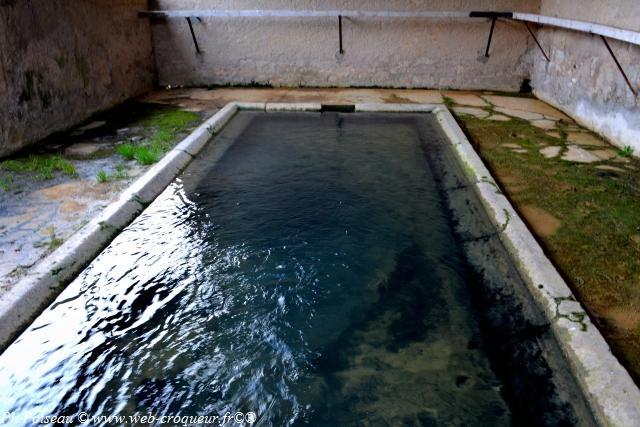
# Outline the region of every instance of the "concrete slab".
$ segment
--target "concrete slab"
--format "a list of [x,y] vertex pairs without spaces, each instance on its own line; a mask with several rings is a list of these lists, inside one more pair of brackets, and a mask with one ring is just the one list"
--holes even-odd
[[526,112],[537,113],[549,119],[558,120],[572,121],[568,116],[545,103],[537,99],[532,98],[510,97],[491,95],[483,95],[482,98],[499,108],[504,108],[512,110],[517,110]]
[[466,106],[479,107],[487,107],[490,105],[477,94],[452,91],[445,91],[441,94],[451,99],[454,103]]
[[488,120],[497,121],[507,121],[511,120],[511,118],[507,116],[499,114],[494,114],[487,118]]
[[567,133],[567,141],[570,143],[582,146],[591,146],[606,147],[608,144],[601,138],[599,138],[589,133],[571,131]]
[[513,109],[511,108],[496,107],[494,110],[509,116],[519,118],[525,120],[537,120],[545,118],[543,115],[537,113],[524,110]]
[[457,114],[466,114],[471,115],[477,118],[487,118],[490,114],[489,112],[480,108],[468,107],[453,107],[452,110]]
[[561,139],[561,134],[557,131],[548,131],[547,134],[548,135],[555,138],[560,139]]
[[546,158],[553,158],[558,156],[562,150],[562,147],[558,146],[550,146],[544,148],[540,150],[540,153]]
[[556,122],[553,120],[545,119],[541,119],[539,120],[531,120],[530,122],[532,125],[541,129],[548,130],[554,129],[556,126]]
[[626,172],[625,169],[619,168],[614,166],[606,165],[597,165],[596,168],[602,170],[617,172]]
[[575,145],[567,145],[567,151],[563,154],[562,159],[564,160],[581,163],[590,163],[600,161],[601,159],[595,155],[588,151]]
[[611,149],[603,149],[599,150],[592,150],[589,152],[597,157],[602,160],[609,160],[613,159],[617,157],[617,152]]

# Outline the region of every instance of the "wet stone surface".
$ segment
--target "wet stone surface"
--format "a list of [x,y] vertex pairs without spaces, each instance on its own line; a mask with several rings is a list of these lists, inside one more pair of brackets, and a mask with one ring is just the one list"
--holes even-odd
[[[128,160],[116,151],[116,145],[124,143],[139,143],[153,136],[157,129],[152,126],[151,120],[163,109],[154,104],[127,103],[65,133],[54,135],[32,148],[0,162],[0,291],[7,289],[22,277],[40,260],[55,249],[117,198],[122,191],[148,169],[149,165],[142,165],[134,159]],[[45,178],[40,169],[28,170],[29,158],[45,159],[55,155],[71,167],[68,171],[55,170]],[[171,144],[186,134],[181,132]]]

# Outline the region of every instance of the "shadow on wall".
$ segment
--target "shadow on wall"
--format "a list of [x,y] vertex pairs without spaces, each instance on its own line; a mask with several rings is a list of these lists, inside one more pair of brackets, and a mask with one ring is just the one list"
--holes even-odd
[[147,2],[143,0],[88,1],[78,0],[38,0],[29,2],[5,1],[0,3],[0,23],[4,27],[0,39],[0,140],[0,156],[5,156],[54,132],[76,125],[97,111],[109,108],[127,99],[153,89],[154,66],[149,22],[137,17],[138,11],[146,9]]

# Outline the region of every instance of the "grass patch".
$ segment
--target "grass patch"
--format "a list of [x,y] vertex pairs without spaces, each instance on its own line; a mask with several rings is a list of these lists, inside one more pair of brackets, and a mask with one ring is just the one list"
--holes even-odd
[[187,129],[188,126],[199,119],[198,114],[175,109],[161,109],[152,113],[140,122],[149,136],[138,144],[128,143],[120,144],[116,146],[116,152],[124,158],[128,160],[136,160],[139,164],[146,165],[152,164],[156,162],[167,152],[171,149],[176,141],[179,134]]
[[13,176],[11,175],[8,175],[4,176],[0,176],[0,189],[1,189],[5,191],[9,191],[12,187],[13,183]]
[[111,178],[110,177],[104,170],[100,170],[97,174],[96,176],[96,180],[100,183],[104,183],[109,182]]
[[0,162],[0,170],[5,170],[20,173],[32,173],[36,179],[41,180],[51,179],[55,176],[55,172],[59,172],[72,177],[77,177],[77,172],[73,164],[58,154],[41,154],[37,155],[33,154],[25,157],[7,160]]
[[135,147],[133,144],[129,143],[123,143],[125,144],[120,144],[115,147],[116,152],[127,160],[133,160],[135,157]]
[[618,154],[623,157],[630,157],[632,156],[634,152],[634,148],[631,146],[627,145],[622,149],[618,151]]
[[[580,301],[586,308],[620,359],[628,368],[636,380],[640,379],[640,322],[620,321],[624,313],[637,313],[640,309],[640,184],[640,170],[606,173],[596,168],[597,164],[582,164],[566,161],[560,158],[546,159],[539,152],[540,145],[557,145],[559,141],[525,121],[515,119],[508,122],[496,122],[463,115],[460,119],[481,156],[516,207],[530,205],[543,209],[562,222],[558,231],[549,236],[537,236]],[[527,153],[517,154],[501,145],[506,143],[518,144],[527,149]],[[631,159],[632,164],[638,166],[639,162]]]
[[124,179],[128,177],[127,168],[126,170],[126,165],[122,164],[118,164],[115,168],[116,172],[114,173],[114,177],[117,179]]
[[96,178],[97,182],[102,183],[106,183],[114,180],[127,178],[128,176],[125,165],[120,164],[115,167],[115,172],[110,174],[103,170],[101,170],[97,173]]

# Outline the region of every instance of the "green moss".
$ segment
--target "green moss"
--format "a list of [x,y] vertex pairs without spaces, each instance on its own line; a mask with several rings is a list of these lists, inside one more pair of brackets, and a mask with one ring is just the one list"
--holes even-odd
[[14,179],[12,175],[6,175],[4,176],[0,176],[0,189],[4,190],[5,191],[9,191],[12,187],[13,183],[13,179]]
[[[547,159],[538,152],[541,145],[562,145],[566,134],[559,140],[522,120],[498,122],[461,115],[460,119],[484,161],[516,207],[530,205],[541,208],[561,221],[561,227],[552,235],[537,235],[545,250],[553,260],[580,301],[584,305],[615,351],[636,378],[640,378],[640,323],[630,327],[622,324],[610,313],[634,313],[640,311],[640,245],[635,243],[631,238],[640,234],[640,163],[635,159],[628,160],[635,169],[622,172],[605,172],[595,167],[603,162],[592,164],[575,163],[558,158]],[[515,153],[501,145],[516,143],[526,149],[527,153]]]
[[54,230],[52,226],[50,237],[50,240],[47,246],[50,252],[56,249],[61,246],[64,241],[64,240],[56,236],[55,228]]
[[447,108],[451,108],[455,105],[454,101],[450,98],[446,96],[442,95],[443,102]]
[[83,82],[83,87],[88,87],[90,80],[90,69],[89,65],[87,61],[81,53],[77,49],[74,56],[76,68]]
[[142,125],[147,128],[155,128],[159,131],[168,131],[172,130],[176,131],[182,129],[189,124],[199,119],[199,116],[195,113],[178,109],[168,108],[166,109],[161,109],[152,113],[150,116],[143,120]]
[[13,172],[26,173],[30,173],[34,175],[35,179],[42,180],[51,179],[55,176],[55,172],[59,172],[72,177],[77,177],[77,172],[73,164],[59,155],[45,154],[33,154],[28,156],[14,159],[7,160],[0,162],[0,170],[5,170]]
[[152,164],[156,162],[167,152],[171,149],[177,140],[180,133],[185,131],[189,125],[200,119],[196,113],[170,108],[164,108],[153,112],[143,119],[140,124],[143,126],[149,135],[147,138],[136,144],[130,143],[119,144],[116,148],[116,152],[128,160],[136,160],[139,164],[146,165]]

